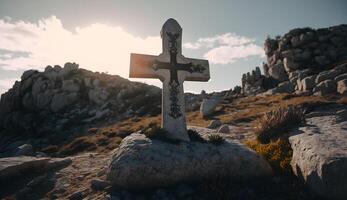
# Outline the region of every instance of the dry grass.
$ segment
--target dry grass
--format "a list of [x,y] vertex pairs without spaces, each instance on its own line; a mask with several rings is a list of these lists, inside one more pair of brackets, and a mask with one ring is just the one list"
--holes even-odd
[[213,115],[206,119],[202,118],[199,112],[200,111],[196,111],[187,113],[187,121],[189,125],[207,127],[211,119],[219,119],[223,123],[230,124],[244,122],[248,123],[253,121],[260,117],[265,113],[280,107],[297,106],[301,105],[307,107],[315,106],[331,102],[336,102],[336,97],[305,96],[292,95],[286,94],[277,94],[279,95],[265,96],[263,97],[259,96],[255,96],[247,97],[236,99],[227,100],[223,102],[216,108],[217,112]]
[[[265,113],[280,107],[302,105],[306,107],[315,106],[326,103],[339,101],[340,103],[347,102],[347,98],[335,97],[302,96],[301,96],[281,94],[277,95],[260,97],[255,96],[236,99],[225,100],[217,107],[217,111],[207,119],[202,118],[199,111],[195,111],[186,113],[186,117],[188,125],[207,127],[211,119],[218,119],[223,123],[232,124],[242,122],[251,123],[261,116]],[[92,151],[99,152],[106,152],[118,147],[120,140],[130,134],[144,129],[151,124],[155,124],[159,126],[161,122],[161,115],[152,117],[140,117],[126,120],[107,125],[103,124],[97,125],[91,128],[87,128],[84,132],[79,133],[76,138],[66,142],[65,144],[51,147],[46,147],[47,152],[51,154],[62,151],[66,152],[65,149],[76,148],[75,146],[80,143],[84,145],[89,144],[97,148]],[[89,147],[82,151],[88,151],[88,148],[92,148],[94,147]],[[81,136],[88,138],[79,139]],[[68,152],[75,152],[72,150],[68,150]],[[75,144],[73,140],[79,140],[75,142]]]
[[269,143],[271,139],[276,139],[282,135],[287,133],[290,128],[301,123],[305,121],[305,110],[301,107],[295,107],[291,106],[291,107],[280,108],[269,112],[265,114],[254,122],[254,131],[257,137],[257,140],[264,144],[265,143]]

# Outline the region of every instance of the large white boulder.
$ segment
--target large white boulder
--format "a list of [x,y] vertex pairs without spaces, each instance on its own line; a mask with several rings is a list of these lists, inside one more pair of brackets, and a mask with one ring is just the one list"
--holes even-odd
[[220,99],[218,98],[213,98],[209,99],[203,99],[203,100],[200,107],[200,112],[203,117],[207,117],[207,116],[212,114],[215,110],[215,109],[220,102]]
[[293,151],[293,155],[291,163],[294,172],[298,177],[302,178],[306,185],[310,188],[317,194],[330,199],[346,199],[347,195],[347,133],[346,126],[347,128],[346,106],[340,110],[333,110],[326,108],[322,108],[323,112],[310,113],[311,117],[307,119],[307,126],[300,127],[297,132],[300,133],[289,138]]
[[244,179],[268,176],[272,174],[272,170],[268,163],[260,156],[245,146],[239,143],[226,141],[220,145],[216,145],[208,143],[190,142],[182,142],[178,144],[174,144],[148,138],[142,134],[134,133],[123,139],[119,147],[115,151],[110,165],[108,171],[108,179],[114,186],[129,189],[138,189],[162,187],[168,186],[183,182],[197,181],[205,179],[220,177],[229,177],[237,179]]

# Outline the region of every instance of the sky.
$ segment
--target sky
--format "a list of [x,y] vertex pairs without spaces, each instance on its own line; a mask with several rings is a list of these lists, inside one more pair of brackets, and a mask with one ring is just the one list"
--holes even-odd
[[[44,70],[47,65],[63,65],[67,62],[77,62],[81,68],[118,75],[128,79],[130,53],[140,53],[157,55],[161,53],[161,45],[160,30],[164,22],[170,18],[176,19],[183,28],[183,55],[190,58],[209,59],[211,80],[207,82],[184,82],[185,91],[200,93],[201,89],[209,92],[229,89],[240,84],[242,74],[252,70],[266,60],[263,49],[263,42],[268,35],[272,37],[283,34],[294,28],[303,27],[322,28],[342,24],[347,24],[347,0],[214,0],[146,0],[94,0],[0,0],[0,94],[8,90],[24,71],[30,69]],[[130,79],[156,85],[161,87],[160,80]]]

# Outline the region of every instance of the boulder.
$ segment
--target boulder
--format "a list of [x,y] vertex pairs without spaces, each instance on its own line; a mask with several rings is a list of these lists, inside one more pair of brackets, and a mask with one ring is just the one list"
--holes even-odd
[[218,177],[228,177],[236,179],[245,179],[268,176],[272,175],[272,170],[268,163],[260,156],[242,144],[234,142],[226,141],[220,145],[215,145],[210,143],[188,142],[182,142],[177,144],[169,143],[157,140],[151,140],[142,134],[134,133],[123,139],[117,151],[115,151],[108,169],[107,177],[113,186],[122,188],[133,189],[139,189],[165,187],[181,183],[213,178]]
[[47,66],[44,71],[43,75],[50,80],[55,81],[58,79],[60,70],[62,69],[60,68],[59,70],[59,68],[55,66],[54,68],[50,66]]
[[222,124],[220,120],[212,120],[208,126],[206,127],[209,128],[213,129],[218,127],[222,125],[220,124]]
[[279,93],[290,93],[294,92],[294,86],[290,81],[286,81],[281,83],[276,87],[265,92],[264,94],[267,95],[271,95]]
[[31,144],[24,144],[22,145],[18,147],[17,147],[15,155],[18,156],[30,156],[34,155],[34,153],[33,148]]
[[50,159],[48,158],[39,158],[23,156],[19,156],[19,157],[0,158],[0,180],[4,180],[10,177],[12,177],[24,172],[29,171],[35,169],[39,169],[47,164]]
[[293,71],[299,68],[299,64],[293,61],[292,59],[288,58],[284,58],[283,60],[285,71],[289,72],[292,71]]
[[321,82],[329,79],[334,79],[338,74],[339,76],[340,72],[339,70],[331,69],[333,70],[324,71],[318,74],[315,81],[317,84]]
[[99,105],[103,105],[108,98],[110,94],[104,89],[98,88],[94,88],[96,89],[91,89],[88,94],[89,99],[93,102]]
[[76,102],[78,99],[78,94],[76,93],[58,93],[54,95],[51,102],[50,107],[53,112],[57,112]]
[[68,92],[79,92],[80,88],[80,87],[77,81],[75,80],[64,80],[62,86],[62,90]]
[[329,59],[325,56],[317,56],[313,59],[315,59],[316,63],[322,66],[330,64],[330,63]]
[[270,68],[269,71],[268,70],[270,76],[275,79],[279,81],[280,82],[288,80],[288,77],[285,71],[284,66],[284,65],[280,63],[281,64],[277,64]]
[[203,117],[207,117],[207,116],[212,114],[217,106],[220,102],[220,99],[216,98],[211,98],[213,99],[203,99],[203,100],[200,107],[200,113]]
[[66,167],[72,163],[72,160],[69,158],[53,158],[41,157],[41,158],[26,156],[18,156],[14,157],[0,158],[0,181],[15,177],[24,173],[40,172],[42,173],[52,169],[58,168],[62,168]]
[[54,94],[55,93],[51,90],[47,90],[44,92],[40,93],[37,95],[35,104],[38,109],[43,109],[47,108],[50,104]]
[[303,91],[307,91],[311,90],[315,87],[315,83],[316,75],[312,75],[314,76],[309,76],[305,78],[302,80],[301,81],[301,86],[302,86],[301,90]]
[[[347,195],[347,175],[346,171],[347,167],[347,131],[344,127],[347,125],[346,118],[340,122],[338,121],[339,117],[334,114],[339,112],[336,110],[330,110],[326,108],[322,108],[323,112],[318,112],[310,118],[307,118],[307,126],[300,127],[298,131],[294,131],[295,135],[290,137],[289,141],[293,150],[293,155],[291,163],[294,173],[303,180],[306,185],[315,193],[328,199],[346,199]],[[343,110],[347,109],[345,106]]]
[[347,78],[339,81],[338,80],[337,87],[337,92],[343,95],[347,96]]
[[[339,81],[347,78],[347,73],[343,73],[345,74],[341,74],[335,77],[334,80],[338,82]],[[346,67],[347,67],[347,66],[346,65]]]
[[28,70],[26,71],[22,74],[21,79],[23,81],[30,77],[34,74],[38,73],[38,71],[36,70]]
[[313,90],[314,95],[318,95],[320,96],[328,94],[336,93],[337,89],[336,91],[337,86],[335,81],[333,80],[326,80],[322,82],[317,85],[316,86]]
[[219,128],[217,132],[220,133],[229,133],[230,131],[229,126],[224,124],[225,125],[223,125]]
[[65,78],[72,74],[77,72],[79,67],[79,65],[75,63],[73,63],[67,62],[69,63],[65,63],[64,67],[59,73],[59,77],[64,78]]

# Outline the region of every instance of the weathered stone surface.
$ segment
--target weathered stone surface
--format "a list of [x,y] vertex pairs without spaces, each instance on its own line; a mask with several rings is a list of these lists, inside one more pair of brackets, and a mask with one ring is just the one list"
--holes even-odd
[[91,89],[88,94],[89,99],[93,102],[99,105],[103,105],[108,98],[110,94],[105,89],[97,88],[95,89]]
[[63,91],[70,92],[78,92],[80,89],[80,85],[74,80],[64,80],[63,82],[62,89]]
[[51,106],[50,104],[51,109],[53,112],[57,112],[65,108],[73,103],[78,100],[78,94],[76,93],[58,93],[57,95],[56,93],[52,99]]
[[218,127],[222,125],[222,124],[220,120],[212,120],[207,127],[208,128],[209,128],[213,129]]
[[317,95],[321,95],[319,96],[324,95],[334,93],[338,90],[336,90],[337,87],[336,82],[333,80],[326,80],[322,82],[317,85],[313,90],[314,94]]
[[[300,28],[292,30],[285,34],[281,37],[277,37],[273,39],[269,38],[265,40],[264,48],[267,56],[267,63],[264,64],[264,73],[265,75],[269,74],[269,77],[276,79],[276,77],[272,77],[268,72],[272,68],[279,63],[283,63],[287,73],[297,69],[309,69],[316,73],[320,71],[329,70],[334,66],[330,64],[335,63],[345,62],[347,57],[347,51],[342,47],[347,45],[347,40],[345,38],[347,34],[346,25],[341,25],[332,27],[316,29],[308,28]],[[346,66],[346,63],[342,64]]]
[[[347,73],[343,73],[345,74],[341,74],[335,77],[334,80],[338,82],[339,81],[347,78]],[[347,69],[347,66],[346,67]]]
[[293,71],[299,68],[299,64],[293,61],[292,59],[288,58],[284,58],[283,61],[284,67],[287,72]]
[[97,179],[93,179],[91,182],[91,188],[94,190],[99,191],[97,190],[102,190],[111,185],[110,184],[108,181]]
[[337,109],[323,108],[317,111],[307,119],[307,126],[300,127],[298,131],[292,131],[298,135],[290,136],[289,140],[293,151],[293,157],[291,163],[293,170],[298,177],[302,178],[309,187],[316,193],[330,199],[344,199],[347,195],[347,173],[345,173],[347,166],[347,133],[346,129],[347,125],[347,116],[342,116],[344,112],[339,112],[340,109],[345,110],[347,109],[345,106]]
[[77,71],[79,67],[79,65],[75,63],[71,63],[69,62],[65,64],[63,69],[59,72],[59,77],[64,78],[65,78],[70,75],[77,72]]
[[21,157],[16,157],[0,158],[0,180],[1,180],[17,175],[22,172],[35,169],[37,170],[46,165],[50,159],[48,158],[39,158],[23,156],[19,156]]
[[43,92],[38,94],[36,97],[36,100],[35,104],[38,109],[43,109],[47,108],[50,104],[54,94],[53,91],[49,90],[47,90]]
[[229,126],[225,124],[223,125],[218,129],[218,133],[229,133],[230,131]]
[[317,84],[322,82],[323,81],[330,79],[334,79],[339,73],[339,71],[334,69],[326,71],[324,71],[318,74],[315,81]]
[[216,98],[212,98],[214,99],[204,99],[200,107],[200,113],[203,117],[207,117],[207,116],[212,114],[217,106],[220,102],[220,100]]
[[119,187],[133,189],[163,187],[173,185],[182,182],[187,182],[217,177],[232,177],[236,179],[243,179],[267,176],[272,174],[271,168],[265,160],[254,152],[241,144],[227,141],[218,146],[209,143],[187,142],[182,142],[178,144],[173,144],[167,143],[157,140],[150,140],[141,134],[135,133],[123,139],[118,149],[114,153],[108,172],[108,179],[114,186]]
[[16,153],[16,156],[30,156],[34,155],[34,153],[33,148],[31,144],[24,144],[22,145],[18,147],[17,147],[16,151],[15,155]]
[[32,70],[28,70],[23,73],[21,77],[22,82],[23,81],[29,78],[30,77],[34,74],[39,73],[37,72],[39,71],[35,70],[30,69]]
[[281,82],[284,81],[288,80],[288,77],[285,71],[284,65],[282,64],[278,64],[274,65],[271,69],[270,67],[269,72],[270,76],[277,80]]
[[307,77],[302,80],[301,79],[302,89],[300,90],[307,91],[311,90],[315,87],[315,83],[316,75],[311,76]]
[[276,87],[265,92],[264,94],[267,95],[271,95],[279,93],[292,93],[294,90],[294,86],[290,81],[286,81],[281,83]]
[[339,81],[338,80],[337,87],[337,92],[344,95],[347,95],[347,78]]

